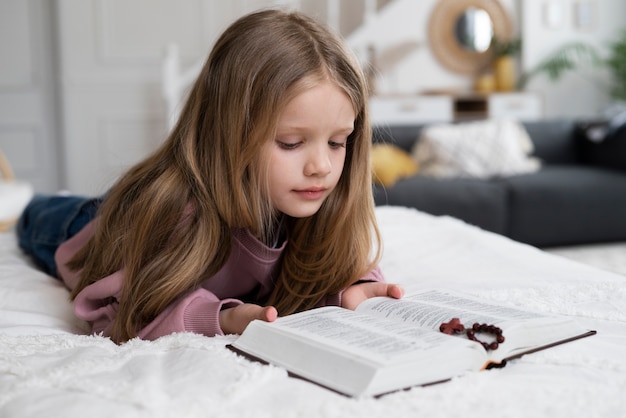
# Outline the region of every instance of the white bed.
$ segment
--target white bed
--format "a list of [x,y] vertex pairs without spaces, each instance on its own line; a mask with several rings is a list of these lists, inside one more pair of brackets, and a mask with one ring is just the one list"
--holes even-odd
[[464,290],[482,298],[501,301],[543,312],[574,316],[585,326],[598,330],[598,335],[521,358],[503,369],[471,373],[442,384],[394,393],[378,399],[351,399],[287,375],[283,369],[251,362],[224,348],[234,336],[208,338],[191,334],[170,335],[153,342],[134,340],[120,346],[103,337],[86,335],[86,326],[74,318],[66,290],[57,281],[34,269],[18,250],[12,233],[0,234],[0,417],[125,417],[129,416],[164,417],[365,417],[444,416],[485,417],[490,416],[613,417],[626,416],[626,277],[557,257],[445,217],[435,217],[405,208],[380,207],[376,210],[386,246],[382,266],[389,280],[407,285],[447,287]]

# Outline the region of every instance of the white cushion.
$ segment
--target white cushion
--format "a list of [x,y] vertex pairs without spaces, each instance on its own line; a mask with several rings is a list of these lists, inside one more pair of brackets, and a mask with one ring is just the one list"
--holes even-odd
[[538,170],[540,166],[539,160],[530,156],[533,150],[533,144],[524,127],[518,122],[503,119],[464,123],[455,125],[449,124],[433,125],[424,129],[412,152],[413,157],[420,166],[422,174],[443,177],[450,177],[454,176],[486,178],[496,176],[504,176],[532,172]]

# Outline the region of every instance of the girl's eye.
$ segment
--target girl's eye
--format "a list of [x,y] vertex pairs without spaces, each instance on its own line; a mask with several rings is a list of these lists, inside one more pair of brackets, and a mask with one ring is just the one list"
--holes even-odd
[[288,150],[292,150],[297,148],[301,143],[302,142],[288,142],[276,141],[276,142],[281,149]]
[[338,141],[340,140],[334,141],[336,140],[332,140],[330,141],[329,142],[329,146],[334,149],[343,148],[347,147],[346,146],[346,141],[344,140]]

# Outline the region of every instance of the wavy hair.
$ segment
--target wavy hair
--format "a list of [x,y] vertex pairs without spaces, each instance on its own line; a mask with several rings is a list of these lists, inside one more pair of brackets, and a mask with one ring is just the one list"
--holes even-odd
[[330,79],[348,95],[356,112],[354,131],[348,139],[344,168],[337,186],[315,215],[307,218],[287,218],[288,239],[278,279],[267,303],[273,305],[284,315],[314,307],[325,295],[337,293],[355,282],[374,267],[380,257],[380,239],[374,214],[369,157],[371,138],[366,102],[368,94],[364,76],[359,66],[338,37],[306,15],[266,9],[243,17],[230,26],[218,39],[190,92],[178,122],[165,142],[155,153],[129,170],[110,190],[100,209],[94,235],[69,263],[69,267],[80,272],[80,279],[71,296],[75,297],[85,287],[120,269],[124,269],[125,279],[111,333],[113,341],[122,342],[132,338],[171,303],[219,271],[230,255],[232,228],[246,228],[262,239],[271,235],[276,216],[268,196],[266,143],[273,141],[280,112],[293,97],[317,82]]

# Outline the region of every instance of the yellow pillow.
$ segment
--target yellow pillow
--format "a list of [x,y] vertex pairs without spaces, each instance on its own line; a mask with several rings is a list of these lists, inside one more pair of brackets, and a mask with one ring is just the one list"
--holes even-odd
[[391,144],[373,144],[371,155],[373,174],[373,179],[375,183],[388,187],[392,186],[401,178],[410,176],[418,172],[418,165],[407,152]]

